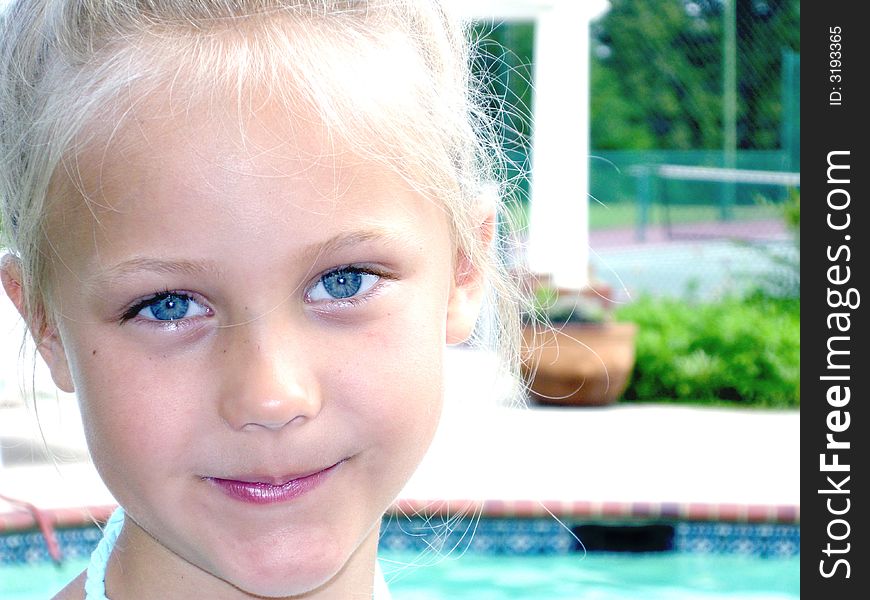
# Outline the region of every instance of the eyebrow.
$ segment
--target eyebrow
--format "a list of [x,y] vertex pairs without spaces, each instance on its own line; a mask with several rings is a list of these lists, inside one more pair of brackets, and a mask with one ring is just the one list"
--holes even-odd
[[301,258],[313,261],[320,256],[338,252],[347,248],[370,242],[378,242],[388,244],[405,243],[407,236],[401,235],[394,231],[377,228],[340,233],[324,241],[307,246],[300,254]]
[[[146,257],[137,257],[120,263],[109,268],[86,283],[90,285],[101,284],[122,280],[142,272],[149,272],[163,274],[198,275],[221,272],[215,261],[168,260]],[[407,237],[391,231],[378,228],[340,233],[324,241],[308,245],[299,252],[297,259],[308,262],[314,262],[320,256],[337,252],[361,244],[374,241],[391,245],[404,242]]]
[[212,273],[220,271],[212,261],[200,262],[184,260],[168,260],[145,257],[137,257],[120,263],[107,269],[88,281],[87,285],[101,284],[121,280],[142,272],[149,272],[163,274],[200,275],[206,273]]

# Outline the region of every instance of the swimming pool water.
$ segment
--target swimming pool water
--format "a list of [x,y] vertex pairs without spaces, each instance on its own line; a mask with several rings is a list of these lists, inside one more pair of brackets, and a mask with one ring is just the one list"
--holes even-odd
[[[638,554],[593,553],[585,557],[581,554],[545,556],[506,556],[466,555],[458,559],[447,558],[432,566],[394,571],[390,563],[383,563],[395,600],[731,600],[799,600],[799,557],[772,558],[732,555],[672,553]],[[414,554],[389,558],[413,562]]]
[[[395,600],[795,600],[799,599],[799,557],[770,558],[736,555],[677,553],[633,554],[580,554],[537,556],[494,556],[467,554],[436,559],[421,557],[416,553],[388,553],[382,553],[382,565]],[[50,597],[84,568],[86,560],[75,559],[58,568],[50,564],[0,565],[0,597],[4,600],[44,600]],[[422,562],[426,566],[407,566]]]
[[0,564],[0,600],[46,600],[50,598],[85,568],[87,564],[87,559],[80,558],[66,561],[58,566],[48,562],[43,562],[23,564]]

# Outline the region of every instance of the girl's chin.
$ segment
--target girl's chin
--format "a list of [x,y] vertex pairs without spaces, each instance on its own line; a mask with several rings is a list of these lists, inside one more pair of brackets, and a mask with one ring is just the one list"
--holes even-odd
[[[349,563],[354,561],[354,555],[330,556],[319,555],[298,557],[300,560],[283,560],[280,551],[278,556],[252,561],[247,564],[239,560],[230,566],[234,571],[223,580],[235,588],[255,597],[274,598],[296,597],[318,589],[334,585],[341,586],[339,579],[343,579],[350,567]],[[372,573],[371,567],[362,571]],[[345,596],[337,593],[336,598]]]
[[279,598],[296,597],[330,585],[336,573],[316,573],[308,572],[301,574],[301,577],[289,578],[285,572],[280,579],[273,574],[269,577],[258,578],[246,573],[243,577],[225,580],[232,586],[250,596],[266,598]]

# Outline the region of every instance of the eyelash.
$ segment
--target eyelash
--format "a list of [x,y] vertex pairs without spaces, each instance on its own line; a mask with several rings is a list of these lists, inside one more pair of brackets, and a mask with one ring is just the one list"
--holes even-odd
[[[136,318],[143,309],[156,303],[157,302],[170,296],[175,296],[195,303],[208,309],[211,314],[211,308],[198,296],[189,292],[178,290],[163,290],[142,299],[136,302],[122,313],[120,320],[122,324],[127,322]],[[170,320],[144,319],[142,320],[161,325],[172,324],[176,326],[183,322],[191,320],[196,317],[189,317],[180,319]]]
[[[357,306],[369,300],[379,289],[384,281],[396,278],[383,270],[367,266],[351,264],[332,268],[320,274],[314,282],[307,287],[305,294],[306,301],[312,304],[318,304],[322,302],[330,308],[335,307],[339,309],[348,306]],[[310,296],[315,287],[323,282],[326,277],[342,271],[348,271],[363,275],[369,275],[377,277],[377,281],[371,284],[367,289],[362,292],[346,298],[334,298],[328,301],[312,300]]]

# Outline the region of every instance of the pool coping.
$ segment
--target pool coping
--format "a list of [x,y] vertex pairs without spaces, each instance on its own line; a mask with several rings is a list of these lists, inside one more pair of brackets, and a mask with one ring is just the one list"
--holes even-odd
[[[561,519],[619,520],[629,521],[658,519],[678,521],[702,521],[769,524],[800,524],[800,507],[792,505],[721,504],[682,502],[619,502],[510,500],[421,500],[401,499],[392,504],[386,515],[440,516],[462,514],[470,514],[493,518],[516,518],[521,519],[554,517]],[[9,511],[0,513],[0,534],[38,529],[42,518],[50,527],[63,528],[79,527],[105,522],[117,505],[112,504],[72,507],[37,509],[39,514],[22,504]]]
[[536,500],[446,500],[424,501],[402,499],[396,502],[389,511],[402,514],[445,515],[464,511],[479,514],[484,517],[534,518],[552,516],[562,519],[615,519],[624,520],[651,519],[667,519],[679,521],[723,521],[739,523],[767,523],[800,524],[800,507],[792,505],[764,505],[721,503],[667,502],[636,502]]

